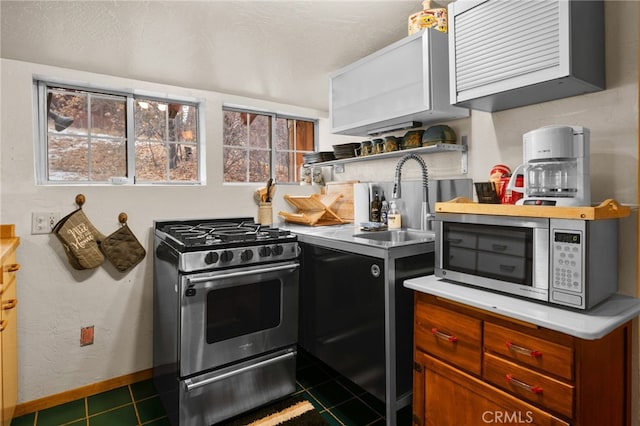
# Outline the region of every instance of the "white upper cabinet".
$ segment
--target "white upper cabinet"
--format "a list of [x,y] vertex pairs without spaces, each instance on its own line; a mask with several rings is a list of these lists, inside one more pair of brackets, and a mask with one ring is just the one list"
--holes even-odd
[[447,34],[434,30],[427,29],[397,42],[331,74],[330,79],[330,116],[332,133],[366,136],[436,122],[465,117],[469,115],[468,109],[452,106],[449,99],[448,43]]
[[568,0],[516,1],[492,0],[459,0],[449,5],[449,43],[451,83],[450,102],[454,104],[484,111],[496,111],[602,90],[605,84],[604,41],[604,15],[602,0],[578,1]]

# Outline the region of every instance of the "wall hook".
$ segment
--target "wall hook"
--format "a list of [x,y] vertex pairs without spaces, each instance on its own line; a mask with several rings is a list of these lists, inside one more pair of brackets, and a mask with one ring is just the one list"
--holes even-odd
[[85,203],[86,199],[84,195],[82,194],[77,194],[75,198],[75,201],[79,208],[83,208],[82,207]]

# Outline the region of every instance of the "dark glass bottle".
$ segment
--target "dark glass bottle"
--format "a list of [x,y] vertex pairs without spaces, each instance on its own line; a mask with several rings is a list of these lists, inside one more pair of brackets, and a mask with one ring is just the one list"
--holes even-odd
[[375,194],[374,198],[371,202],[370,209],[370,221],[373,222],[379,222],[380,220],[380,214],[381,202],[379,198],[378,192],[375,192]]

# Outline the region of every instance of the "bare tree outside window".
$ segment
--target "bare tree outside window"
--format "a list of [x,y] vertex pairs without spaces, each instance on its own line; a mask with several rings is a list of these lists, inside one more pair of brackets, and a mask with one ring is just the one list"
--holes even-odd
[[223,158],[224,182],[263,182],[272,177],[279,183],[292,183],[299,182],[298,170],[303,163],[302,154],[315,151],[315,141],[316,121],[280,117],[275,114],[261,113],[231,109],[224,109],[223,114]]
[[87,181],[106,182],[111,176],[126,176],[126,98],[119,96],[109,96],[74,90],[51,89],[47,95],[48,113],[47,128],[48,142],[47,146],[48,156],[48,181]]
[[[132,183],[200,183],[199,136],[199,109],[197,103],[176,102],[123,94],[123,95],[47,85],[43,82],[34,82],[40,87],[44,84],[44,89],[39,91],[41,109],[37,112],[46,117],[46,130],[44,134],[45,149],[41,151],[46,157],[39,180],[45,183],[110,183],[114,177]],[[132,117],[127,115],[129,101],[134,105]],[[127,126],[130,121],[134,126]],[[127,148],[133,143],[132,149]]]

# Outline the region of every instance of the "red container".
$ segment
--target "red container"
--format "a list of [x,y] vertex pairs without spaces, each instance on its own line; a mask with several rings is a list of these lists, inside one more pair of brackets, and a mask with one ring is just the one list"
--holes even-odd
[[[502,204],[514,204],[523,197],[523,193],[519,192],[512,191],[507,189],[508,184],[511,178],[510,176],[505,176],[500,179],[497,190],[499,199]],[[522,175],[518,175],[516,178],[516,187],[523,188],[524,184],[524,179]]]

